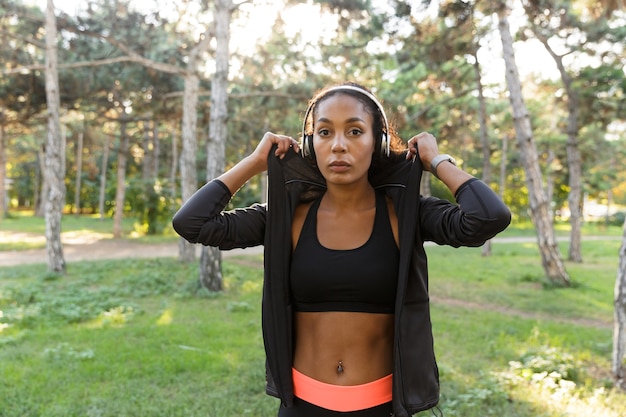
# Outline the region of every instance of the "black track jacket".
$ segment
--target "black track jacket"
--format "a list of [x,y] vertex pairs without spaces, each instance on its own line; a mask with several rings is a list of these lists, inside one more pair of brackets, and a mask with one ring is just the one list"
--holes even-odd
[[[479,246],[507,227],[511,218],[510,212],[498,196],[484,183],[476,179],[469,180],[460,187],[455,195],[458,205],[442,199],[420,197],[419,192],[422,167],[417,157],[414,161],[398,161],[369,179],[375,189],[382,189],[393,200],[399,223],[400,260],[395,312],[393,388],[393,408],[395,417],[408,417],[414,413],[434,407],[439,402],[439,375],[434,353],[429,304],[427,259],[423,244],[427,241],[454,246]],[[224,250],[264,245],[264,274],[262,326],[266,355],[267,393],[279,398],[287,408],[293,403],[293,388],[291,374],[293,348],[292,307],[289,286],[292,216],[298,204],[319,197],[325,190],[324,179],[306,160],[291,150],[283,159],[277,158],[272,150],[268,159],[268,180],[269,188],[267,204],[255,204],[246,208],[224,211],[232,196],[226,186],[218,180],[211,181],[196,192],[173,217],[173,228],[189,242],[218,247]]]

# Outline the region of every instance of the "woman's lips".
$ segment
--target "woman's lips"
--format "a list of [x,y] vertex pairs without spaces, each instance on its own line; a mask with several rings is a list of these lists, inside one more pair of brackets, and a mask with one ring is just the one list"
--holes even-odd
[[330,169],[334,172],[343,172],[349,169],[350,168],[350,164],[344,161],[334,161],[329,164]]

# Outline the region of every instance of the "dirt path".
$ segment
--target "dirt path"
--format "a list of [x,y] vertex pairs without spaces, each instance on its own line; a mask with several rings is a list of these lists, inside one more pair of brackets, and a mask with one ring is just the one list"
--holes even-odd
[[[155,244],[148,244],[125,239],[111,239],[102,235],[80,233],[82,234],[63,234],[62,238],[64,255],[66,263],[90,260],[106,259],[174,257],[178,256],[178,242]],[[0,251],[0,267],[18,265],[43,263],[47,262],[47,254],[45,249],[28,249],[30,250]],[[45,243],[45,238],[39,235],[8,233],[0,231],[0,242],[20,241],[24,242]],[[224,256],[230,256],[262,253],[262,247],[241,250],[223,251]],[[197,246],[197,253],[200,253],[200,246]]]
[[[64,233],[62,237],[65,261],[70,262],[103,259],[140,258],[159,257],[178,257],[178,243],[147,244],[125,239],[116,240],[104,235],[79,233]],[[45,249],[31,249],[16,251],[0,251],[0,267],[27,264],[45,263],[47,255]],[[0,244],[13,241],[45,243],[45,239],[42,235],[21,233],[9,233],[0,231]],[[507,237],[493,239],[493,243],[521,243],[525,242],[532,243],[536,242],[536,237]],[[224,251],[223,256],[229,256],[262,253],[262,246],[243,250]],[[593,236],[586,236],[584,240],[619,240],[621,237]],[[200,251],[199,245],[196,250]]]
[[[73,262],[102,259],[143,258],[174,257],[178,256],[178,243],[146,244],[126,239],[116,240],[95,235],[64,235],[62,240],[64,244],[64,254],[66,262]],[[491,311],[510,316],[534,320],[567,323],[579,326],[602,328],[612,328],[612,322],[586,319],[548,316],[544,314],[513,309],[503,306],[492,304],[471,302],[463,300],[438,297],[434,288],[431,300],[434,306],[438,304],[473,310]],[[46,263],[46,249],[33,249],[18,251],[0,251],[0,267],[27,264]],[[0,232],[0,242],[6,242],[11,240],[32,241],[38,241],[44,237],[36,235],[19,235]],[[223,257],[230,257],[244,255],[254,255],[262,253],[263,247],[223,251]],[[535,237],[494,238],[494,243],[505,243],[536,242]],[[620,240],[620,237],[597,236],[599,237],[585,237],[585,240]],[[254,260],[243,258],[234,262],[250,266],[257,266]],[[198,256],[200,251],[200,245],[197,249]],[[263,266],[259,261],[258,266]]]

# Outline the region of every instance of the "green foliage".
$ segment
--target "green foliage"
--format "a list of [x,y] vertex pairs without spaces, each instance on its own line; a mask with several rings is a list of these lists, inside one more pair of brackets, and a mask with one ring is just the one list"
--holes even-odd
[[[476,70],[482,72],[488,119],[486,125],[494,175],[501,161],[506,160],[505,199],[518,218],[528,218],[528,198],[519,148],[511,141],[507,156],[502,154],[502,136],[514,137],[510,106],[502,85],[492,79],[491,62],[474,62],[490,47],[494,32],[492,5],[479,2],[442,1],[436,14],[425,3],[397,1],[387,5],[358,0],[346,1],[287,2],[275,19],[267,22],[272,31],[247,53],[236,49],[232,57],[229,109],[226,167],[248,155],[266,130],[298,137],[305,103],[315,90],[330,83],[355,80],[373,89],[382,99],[395,128],[405,140],[425,129],[437,134],[441,149],[454,154],[466,170],[481,177],[483,164]],[[182,76],[172,68],[185,69],[194,45],[212,19],[209,2],[172,4],[171,12],[138,6],[128,1],[109,2],[98,0],[76,6],[70,13],[59,16],[59,41],[58,45],[63,122],[67,135],[67,204],[73,206],[76,177],[76,133],[83,131],[85,142],[80,200],[83,211],[94,213],[98,208],[100,172],[105,148],[112,150],[106,169],[105,216],[114,211],[116,152],[121,118],[127,118],[131,149],[127,177],[131,188],[125,213],[137,214],[137,229],[150,234],[161,232],[172,209],[170,195],[179,195],[176,175],[170,172],[176,161],[180,135]],[[623,139],[612,149],[604,140],[610,123],[620,126],[624,99],[623,55],[619,47],[625,38],[619,15],[608,9],[601,19],[588,19],[602,8],[580,3],[531,2],[540,13],[532,17],[550,34],[560,24],[576,57],[569,71],[578,94],[585,193],[594,198],[604,198],[611,189],[617,202],[625,201]],[[36,70],[0,77],[0,109],[7,142],[8,177],[15,180],[9,193],[13,206],[34,208],[42,182],[38,156],[45,137],[44,71]],[[559,81],[537,79],[527,80],[525,87],[534,133],[540,146],[540,165],[554,182],[554,205],[560,208],[569,192],[565,145],[567,101]],[[43,63],[43,16],[40,8],[23,5],[24,1],[12,1],[4,5],[0,22],[7,46],[1,53],[6,70]],[[141,185],[148,147],[141,144],[146,122],[157,124],[159,163],[153,181],[167,190],[157,196]],[[204,145],[212,103],[202,93],[197,107],[199,119],[197,128],[199,185],[205,181],[206,151]],[[285,15],[311,7],[329,24],[320,38],[312,39],[308,29],[294,28]],[[234,14],[232,32],[251,29],[258,5],[244,2]],[[200,57],[201,91],[209,91],[213,56],[210,52]],[[257,184],[236,197],[241,203],[263,200],[263,190]],[[116,61],[131,52],[170,69],[166,71],[134,62]],[[83,65],[109,59],[116,62],[108,65]],[[550,152],[557,158],[548,166]],[[63,65],[82,64],[67,70]],[[613,156],[616,164],[605,164]]]
[[[0,363],[4,364],[0,387],[3,397],[2,417],[37,416],[133,415],[139,409],[148,416],[275,416],[279,403],[264,393],[264,355],[260,325],[261,320],[262,260],[259,256],[227,259],[224,265],[225,291],[216,294],[198,290],[196,265],[185,265],[172,258],[85,262],[69,264],[67,277],[47,277],[44,264],[0,268]],[[611,344],[612,295],[618,240],[609,238],[602,241],[584,241],[585,264],[567,265],[578,286],[567,289],[552,289],[542,286],[536,245],[525,243],[496,243],[493,257],[481,258],[480,249],[428,246],[433,326],[442,387],[441,410],[447,417],[546,417],[599,415],[617,417],[626,405],[626,395],[613,388],[609,375]],[[418,417],[433,416],[429,410]]]
[[153,235],[161,234],[165,228],[171,224],[171,219],[177,207],[177,200],[166,190],[170,189],[167,185],[158,180],[138,180],[131,180],[127,190],[127,201],[129,206],[132,207],[132,213],[139,223],[142,234]]

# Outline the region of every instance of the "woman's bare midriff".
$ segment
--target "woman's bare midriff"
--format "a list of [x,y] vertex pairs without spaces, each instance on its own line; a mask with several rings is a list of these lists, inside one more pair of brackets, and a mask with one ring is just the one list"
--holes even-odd
[[374,381],[392,373],[393,341],[393,314],[383,314],[348,312],[297,312],[295,316],[295,338],[294,367],[300,372],[312,378],[322,382],[337,385],[358,385]]

